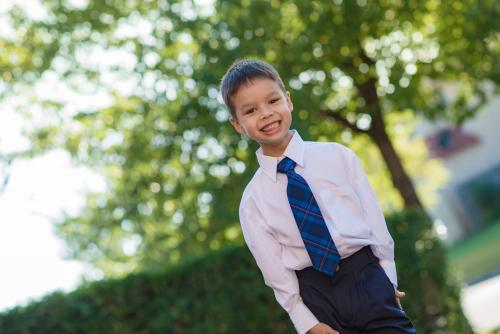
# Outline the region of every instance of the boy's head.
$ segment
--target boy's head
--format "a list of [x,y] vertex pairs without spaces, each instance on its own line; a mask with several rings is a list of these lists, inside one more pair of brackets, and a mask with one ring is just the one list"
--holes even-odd
[[230,67],[222,79],[220,87],[221,93],[225,104],[228,108],[232,117],[236,117],[235,108],[233,98],[234,96],[242,86],[251,84],[254,78],[267,78],[276,82],[285,95],[287,93],[285,87],[278,73],[271,65],[259,60],[245,59],[236,62]]
[[265,155],[281,156],[292,136],[290,129],[291,123],[291,114],[293,107],[289,93],[285,89],[282,81],[276,70],[270,65],[258,60],[242,60],[232,65],[223,78],[221,84],[221,91],[223,99],[231,114],[230,122],[239,133],[247,135],[261,145]]

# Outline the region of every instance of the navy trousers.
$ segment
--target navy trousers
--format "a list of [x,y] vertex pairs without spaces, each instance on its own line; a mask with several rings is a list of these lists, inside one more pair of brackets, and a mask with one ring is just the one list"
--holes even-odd
[[416,333],[415,328],[406,314],[399,306],[395,296],[395,289],[368,245],[345,259],[341,260],[336,273],[331,277],[310,267],[296,272],[299,282],[300,294],[305,304],[317,318],[321,322],[325,323],[337,330],[342,334],[378,333],[382,334],[403,333]]

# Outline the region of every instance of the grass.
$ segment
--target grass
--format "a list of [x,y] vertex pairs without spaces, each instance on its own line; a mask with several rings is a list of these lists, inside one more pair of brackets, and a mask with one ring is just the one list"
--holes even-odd
[[500,271],[500,221],[497,222],[476,233],[469,238],[452,246],[448,250],[448,260],[452,270],[455,270],[461,279],[465,282],[469,283],[480,280],[487,277],[491,274]]

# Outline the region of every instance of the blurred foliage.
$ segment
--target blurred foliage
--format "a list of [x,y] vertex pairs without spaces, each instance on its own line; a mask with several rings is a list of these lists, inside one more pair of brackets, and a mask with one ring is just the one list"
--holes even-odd
[[442,245],[432,227],[432,222],[419,210],[406,210],[399,212],[395,212],[387,217],[388,228],[395,241],[395,249],[396,263],[398,270],[399,289],[406,292],[407,296],[402,301],[403,307],[414,323],[418,333],[473,333],[461,308],[460,299],[460,288],[455,276],[448,274],[445,253]]
[[[439,160],[430,157],[424,138],[415,135],[415,128],[418,123],[413,113],[408,110],[404,112],[388,114],[385,118],[387,132],[392,140],[405,168],[410,175],[424,204],[429,207],[438,203],[438,195],[436,190],[444,186],[448,179],[448,173]],[[359,157],[368,176],[371,184],[375,191],[381,207],[384,212],[391,212],[403,209],[404,203],[398,190],[393,186],[386,163],[381,157],[378,149],[367,136],[356,136],[351,138],[342,132],[338,141],[342,142],[354,150]],[[319,135],[319,140],[327,141],[326,136]]]
[[[392,114],[395,125],[409,114],[445,119],[459,123],[476,113],[489,94],[483,82],[499,83],[499,4],[496,0],[474,1],[404,1],[390,0],[368,1],[215,1],[213,5],[197,6],[195,1],[68,1],[44,0],[35,17],[19,7],[12,8],[7,15],[14,32],[0,39],[1,97],[17,96],[26,103],[18,108],[29,116],[28,133],[33,141],[32,154],[39,154],[56,146],[69,150],[76,162],[95,168],[107,178],[107,191],[89,194],[86,206],[77,217],[63,217],[57,231],[68,243],[68,256],[91,263],[109,275],[119,275],[135,269],[150,269],[165,262],[177,262],[183,256],[242,242],[237,222],[239,197],[256,166],[253,154],[256,146],[234,132],[226,122],[229,116],[219,99],[218,84],[227,67],[239,57],[259,57],[274,64],[289,88],[295,105],[294,127],[307,139],[333,140],[352,145],[361,156],[370,157],[368,170],[377,170],[376,187],[392,188],[387,171],[373,145],[373,122],[381,114],[382,134],[395,138],[398,126],[389,129]],[[413,171],[422,165],[423,147],[421,142],[416,145],[397,144],[402,155],[408,154],[404,165]],[[418,175],[415,181],[421,192],[425,194],[433,178]],[[385,203],[397,207],[402,205],[401,197],[393,192]],[[448,94],[449,82],[454,82],[454,94]]]
[[[156,271],[130,275],[123,279],[103,281],[89,284],[69,294],[55,293],[25,307],[18,307],[0,315],[0,334],[99,333],[141,334],[152,333],[235,333],[276,334],[293,332],[293,327],[286,314],[275,301],[272,290],[266,287],[250,253],[244,247],[230,247],[187,261],[180,265]],[[442,249],[435,235],[429,233],[431,223],[418,211],[405,211],[388,217],[388,225],[396,241],[396,259],[400,274],[400,288],[408,293],[402,300],[403,307],[414,323],[418,333],[473,333],[460,308],[457,285],[447,282]]]
[[473,197],[476,204],[482,216],[482,222],[486,225],[490,225],[499,220],[500,218],[500,207],[498,204],[500,200],[500,183],[482,180],[482,182],[480,181],[473,182],[470,186]]
[[108,280],[89,284],[68,294],[57,293],[47,296],[41,301],[24,307],[18,307],[0,315],[0,334],[55,333],[67,334],[76,333],[140,334],[155,333],[259,333],[290,333],[293,329],[287,315],[276,302],[272,291],[263,284],[262,278],[248,250],[240,246],[220,250],[195,259],[187,260],[177,266],[152,272],[130,275],[122,279]]

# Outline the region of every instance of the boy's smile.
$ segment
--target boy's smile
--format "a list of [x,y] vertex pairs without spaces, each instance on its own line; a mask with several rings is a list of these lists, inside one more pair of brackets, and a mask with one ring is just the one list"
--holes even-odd
[[244,133],[260,144],[265,155],[274,156],[281,156],[289,142],[292,136],[290,129],[292,119],[291,114],[293,106],[288,92],[283,92],[275,81],[267,78],[255,78],[247,84],[242,85],[233,96],[232,100],[236,117],[231,118],[231,123],[236,130],[240,133]]

